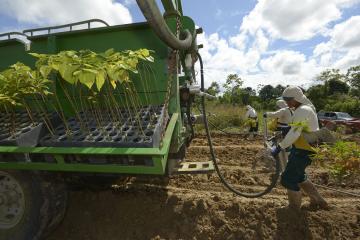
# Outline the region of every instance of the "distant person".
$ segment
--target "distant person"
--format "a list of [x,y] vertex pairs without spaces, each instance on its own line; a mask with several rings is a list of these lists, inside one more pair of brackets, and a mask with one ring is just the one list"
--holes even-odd
[[245,115],[245,122],[246,120],[249,126],[249,139],[253,139],[254,135],[254,134],[258,132],[258,119],[256,110],[251,106],[249,105],[246,106],[247,111]]
[[317,115],[312,104],[298,87],[290,86],[285,89],[282,95],[288,106],[295,109],[291,122],[293,125],[282,141],[276,146],[272,148],[272,152],[273,156],[278,155],[282,150],[292,146],[290,151],[289,160],[284,171],[281,176],[281,184],[287,189],[289,204],[289,208],[298,210],[301,206],[301,199],[302,197],[300,189],[302,189],[310,198],[310,208],[316,208],[329,209],[328,204],[316,189],[310,180],[308,180],[305,171],[306,167],[311,164],[311,155],[314,151],[309,142],[305,140],[304,135],[307,131],[309,133],[316,132],[319,128]]

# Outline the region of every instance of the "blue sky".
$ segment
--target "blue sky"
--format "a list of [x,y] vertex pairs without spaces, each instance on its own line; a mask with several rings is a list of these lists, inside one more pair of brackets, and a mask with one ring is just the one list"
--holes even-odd
[[[260,84],[294,84],[306,86],[313,84],[315,75],[328,68],[338,68],[344,71],[351,66],[360,64],[360,0],[302,0],[240,0],[182,0],[184,13],[193,18],[198,26],[202,26],[205,32],[198,40],[206,46],[200,51],[204,59],[208,85],[213,81],[223,83],[229,73],[238,73],[244,80],[246,85],[256,88]],[[101,18],[112,24],[118,24],[145,21],[134,0],[51,0],[32,0],[30,5],[27,0],[0,0],[0,32],[22,30],[28,28],[60,24],[92,18]]]

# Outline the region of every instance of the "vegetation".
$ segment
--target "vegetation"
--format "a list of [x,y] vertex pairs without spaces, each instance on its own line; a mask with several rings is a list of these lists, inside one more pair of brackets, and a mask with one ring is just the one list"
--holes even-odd
[[34,126],[36,123],[32,106],[36,105],[36,110],[42,113],[43,120],[47,120],[48,117],[46,111],[44,110],[42,101],[49,95],[53,95],[50,89],[50,81],[45,77],[44,77],[38,72],[23,64],[18,62],[10,67],[6,70],[0,73],[0,109],[11,116],[11,122],[10,133],[14,135],[18,123],[15,118],[15,111],[20,108],[25,109]]
[[[134,51],[115,52],[112,48],[103,53],[96,53],[89,50],[72,51],[63,51],[57,54],[46,54],[30,53],[38,59],[35,70],[21,63],[16,63],[6,70],[0,73],[0,109],[15,116],[15,109],[26,109],[30,118],[34,123],[33,109],[42,112],[45,119],[49,109],[55,110],[62,119],[67,133],[71,134],[67,121],[65,108],[69,108],[80,123],[83,131],[90,127],[84,125],[81,115],[87,113],[86,119],[91,116],[96,119],[96,124],[100,127],[104,117],[103,112],[107,113],[114,123],[122,119],[120,107],[120,103],[130,111],[137,113],[140,106],[140,101],[131,78],[131,74],[139,74],[139,63],[154,62],[150,51],[146,49],[141,49]],[[121,86],[122,92],[122,98],[116,92]],[[51,133],[55,130],[48,126]],[[64,97],[68,104],[64,103],[64,99],[59,99]],[[12,132],[16,127],[14,122]],[[135,114],[128,113],[130,117]]]
[[[339,69],[328,69],[315,76],[315,84],[307,89],[303,89],[304,92],[313,103],[318,111],[322,110],[347,112],[351,115],[356,116],[360,116],[360,65],[349,68],[346,74],[341,73]],[[250,87],[243,87],[243,79],[236,74],[229,74],[223,86],[223,91],[221,96],[220,85],[214,81],[207,90],[208,93],[213,95],[218,96],[218,100],[212,101],[219,105],[245,106],[249,104],[258,110],[275,110],[276,98],[280,97],[286,86],[280,85],[275,86],[269,85],[260,85],[257,92]]]
[[360,173],[360,148],[356,142],[351,142],[339,141],[333,145],[323,145],[320,147],[316,148],[316,153],[313,157],[315,162],[326,168],[330,169],[330,174],[340,181],[344,180],[345,178],[349,178],[353,176],[358,176]]

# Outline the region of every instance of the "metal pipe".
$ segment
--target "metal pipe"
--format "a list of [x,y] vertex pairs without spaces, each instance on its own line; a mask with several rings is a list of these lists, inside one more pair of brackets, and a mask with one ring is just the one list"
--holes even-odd
[[137,3],[147,21],[154,31],[159,38],[170,47],[177,50],[186,50],[191,48],[192,44],[192,36],[188,29],[181,32],[180,37],[182,39],[178,39],[172,32],[167,25],[157,5],[155,0],[137,0]]

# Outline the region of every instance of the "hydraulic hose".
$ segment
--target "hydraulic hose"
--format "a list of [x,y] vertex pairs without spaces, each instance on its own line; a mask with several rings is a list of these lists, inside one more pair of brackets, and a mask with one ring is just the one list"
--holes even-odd
[[[277,182],[277,180],[279,176],[279,162],[277,158],[276,160],[276,171],[274,175],[272,176],[271,183],[264,191],[256,193],[247,193],[241,192],[231,186],[226,180],[222,174],[220,170],[217,162],[216,157],[212,143],[211,137],[208,124],[207,116],[206,115],[205,98],[203,95],[201,98],[201,105],[202,107],[204,124],[210,151],[211,158],[213,162],[215,170],[220,179],[220,180],[227,189],[235,194],[239,196],[250,198],[255,198],[260,197],[270,192],[275,186]],[[204,79],[203,62],[200,54],[198,52],[197,55],[200,63],[201,83],[201,91],[204,91]]]
[[177,38],[172,32],[167,25],[159,9],[155,0],[137,0],[137,3],[147,21],[154,31],[159,38],[171,48],[177,50],[187,50],[191,48],[193,39],[191,34],[189,30],[185,30],[180,33],[180,39]]

